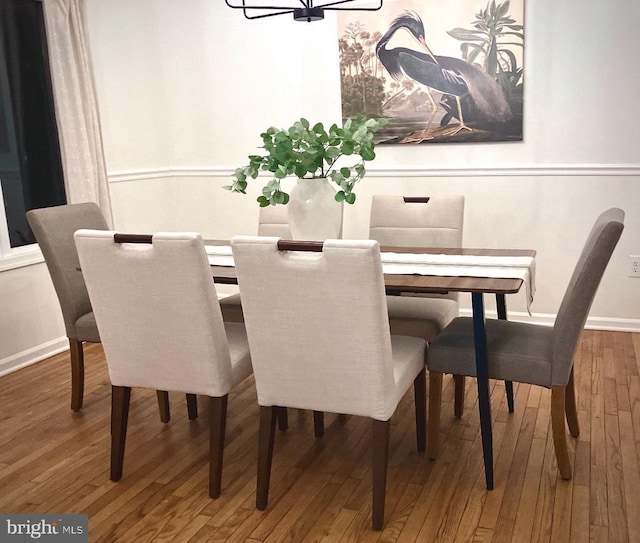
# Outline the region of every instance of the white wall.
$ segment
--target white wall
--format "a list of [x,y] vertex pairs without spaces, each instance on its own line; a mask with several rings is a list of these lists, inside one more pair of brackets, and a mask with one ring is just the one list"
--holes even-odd
[[[640,87],[640,69],[623,53],[640,50],[640,35],[632,28],[640,13],[640,3],[630,0],[605,3],[537,1],[527,3],[525,64],[526,80],[524,142],[498,144],[377,146],[378,156],[358,189],[358,203],[345,211],[345,236],[366,237],[370,199],[374,193],[430,194],[463,193],[466,197],[465,245],[536,248],[538,252],[538,291],[533,308],[541,321],[549,320],[556,310],[583,241],[595,217],[608,206],[620,206],[627,211],[627,227],[592,310],[592,325],[640,328],[640,279],[627,278],[627,255],[640,253],[640,164],[635,140],[623,129],[640,121],[640,103],[635,98]],[[335,19],[312,24],[295,23],[287,16],[249,22],[221,2],[193,1],[188,4],[153,0],[141,3],[154,15],[152,32],[137,2],[135,14],[125,1],[93,0],[91,32],[103,116],[113,124],[105,133],[116,224],[122,229],[139,230],[165,228],[195,229],[207,236],[225,238],[237,233],[256,232],[258,185],[249,196],[233,195],[219,189],[229,181],[229,173],[260,145],[259,132],[271,125],[287,125],[302,114],[312,120],[337,121],[341,117]],[[127,74],[137,74],[139,52],[151,47],[157,51],[154,92],[146,66],[142,83]],[[131,159],[129,150],[138,139],[158,140],[156,160],[151,163],[146,155]],[[172,129],[170,134],[145,130],[148,110]],[[127,38],[114,46],[115,20],[127,19]],[[525,309],[518,298],[511,303],[515,311]],[[122,48],[128,55],[113,54]]]
[[[591,313],[590,325],[640,330],[640,279],[627,278],[627,254],[640,254],[640,162],[633,130],[640,121],[640,67],[632,60],[640,47],[640,35],[633,26],[640,17],[640,3],[635,0],[598,2],[540,0],[526,3],[526,78],[524,142],[516,143],[456,145],[378,146],[378,156],[358,190],[358,203],[345,211],[345,236],[366,236],[370,198],[375,193],[466,195],[465,245],[474,246],[535,248],[538,252],[537,290],[533,321],[551,321],[584,238],[598,212],[612,205],[626,209],[626,230],[606,274]],[[221,0],[88,0],[89,23],[116,227],[121,230],[195,229],[212,238],[256,231],[258,186],[252,187],[252,196],[233,195],[219,188],[228,182],[230,172],[260,145],[259,132],[271,125],[287,125],[300,116],[327,122],[340,120],[340,92],[335,19],[330,16],[316,24],[296,23],[286,17],[247,22],[239,12],[227,8]],[[24,268],[0,275],[0,300],[4,311],[0,331],[0,364],[59,337],[64,332],[41,264],[38,272]],[[21,289],[25,281],[35,281],[33,288],[49,301],[42,305]],[[522,299],[509,300],[513,314],[524,319]],[[38,334],[25,333],[36,319]]]

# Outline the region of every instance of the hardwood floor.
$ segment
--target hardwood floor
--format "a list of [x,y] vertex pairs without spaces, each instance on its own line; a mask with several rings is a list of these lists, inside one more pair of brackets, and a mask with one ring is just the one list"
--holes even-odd
[[172,422],[160,423],[154,391],[133,390],[123,478],[118,484],[109,481],[109,435],[110,387],[101,346],[86,346],[85,404],[78,414],[69,410],[69,361],[67,352],[0,378],[0,511],[4,513],[88,513],[91,542],[204,542],[208,541],[267,542],[283,541],[476,542],[640,542],[640,334],[585,331],[576,356],[576,381],[581,434],[577,440],[568,437],[574,478],[562,482],[556,468],[550,425],[550,390],[515,384],[515,414],[507,413],[503,384],[492,381],[492,411],[494,422],[495,490],[485,491],[474,380],[468,378],[464,418],[454,420],[452,378],[446,378],[441,429],[441,455],[433,464],[416,452],[412,392],[406,395],[392,420],[385,526],[381,533],[370,530],[370,486],[369,425],[364,419],[327,414],[325,438],[314,439],[312,413],[290,410],[288,432],[277,432],[268,509],[262,513],[254,508],[258,415],[254,386],[251,377],[230,395],[221,498],[212,501],[207,495],[208,420],[206,407],[200,397],[200,419],[189,423],[183,394],[171,393]]

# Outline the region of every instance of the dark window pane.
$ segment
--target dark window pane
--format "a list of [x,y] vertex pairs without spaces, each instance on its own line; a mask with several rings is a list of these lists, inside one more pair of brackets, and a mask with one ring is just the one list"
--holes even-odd
[[0,130],[3,134],[0,138],[0,173],[11,246],[16,247],[35,242],[24,215],[29,209],[64,204],[66,200],[49,68],[42,3],[31,0],[0,0]]

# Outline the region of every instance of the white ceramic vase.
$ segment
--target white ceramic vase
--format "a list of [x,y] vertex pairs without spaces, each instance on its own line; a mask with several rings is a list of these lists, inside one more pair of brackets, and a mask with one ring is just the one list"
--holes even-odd
[[340,239],[342,234],[343,203],[334,201],[336,192],[326,178],[316,178],[310,179],[300,178],[290,192],[290,199],[287,205],[290,228],[295,240],[311,240]]

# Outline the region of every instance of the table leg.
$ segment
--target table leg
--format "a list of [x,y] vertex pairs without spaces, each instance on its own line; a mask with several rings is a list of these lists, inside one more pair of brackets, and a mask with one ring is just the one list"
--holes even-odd
[[[496,299],[497,313],[498,319],[505,320],[507,319],[506,302],[504,294],[496,293]],[[513,381],[505,381],[505,385],[508,407],[508,411],[513,414],[514,411]]]
[[478,398],[484,463],[486,484],[488,490],[493,490],[493,455],[492,444],[491,411],[489,393],[489,385],[487,351],[486,331],[484,317],[483,293],[472,293],[473,324],[476,359]]

